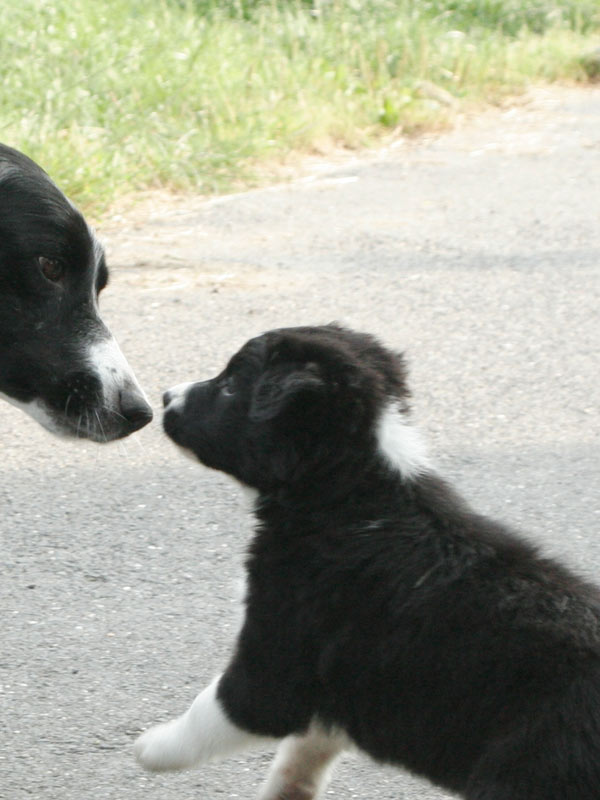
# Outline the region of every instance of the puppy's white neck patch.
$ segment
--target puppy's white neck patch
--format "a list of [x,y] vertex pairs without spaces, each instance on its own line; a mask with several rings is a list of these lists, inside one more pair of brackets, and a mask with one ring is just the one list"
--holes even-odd
[[377,424],[377,437],[379,453],[383,456],[389,467],[399,471],[404,478],[411,479],[431,470],[432,466],[427,454],[426,447],[418,430],[409,424],[404,415],[395,403],[390,403],[383,411]]

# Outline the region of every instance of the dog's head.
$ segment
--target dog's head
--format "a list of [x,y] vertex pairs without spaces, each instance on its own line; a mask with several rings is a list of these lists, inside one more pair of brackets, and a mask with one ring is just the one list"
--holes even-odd
[[326,488],[368,466],[384,463],[409,476],[424,470],[427,461],[416,432],[407,423],[405,369],[402,357],[383,348],[372,336],[332,325],[275,330],[251,340],[232,358],[224,371],[211,380],[178,386],[165,393],[164,431],[179,445],[191,452],[205,465],[225,472],[262,492],[293,486],[305,493],[310,488]]
[[107,441],[125,436],[151,421],[152,412],[132,372],[98,313],[98,295],[107,283],[108,275],[102,248],[82,216],[38,166],[25,156],[10,148],[0,145],[0,395],[29,413],[48,429],[60,434]]

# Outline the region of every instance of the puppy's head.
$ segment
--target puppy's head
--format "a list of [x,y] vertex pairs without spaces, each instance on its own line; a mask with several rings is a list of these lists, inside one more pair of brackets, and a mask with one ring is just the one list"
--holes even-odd
[[319,327],[275,330],[249,341],[231,360],[223,372],[211,380],[177,386],[165,393],[164,431],[179,445],[191,452],[205,465],[225,472],[262,492],[293,486],[306,493],[309,484],[325,489],[369,466],[384,463],[409,475],[423,470],[426,459],[415,432],[407,424],[405,371],[402,357],[383,348],[373,337],[331,325]]
[[108,273],[102,248],[82,216],[38,166],[25,156],[0,144],[0,395],[29,413],[48,429],[56,433],[105,441],[125,436],[149,422],[152,412],[132,372],[98,313],[98,295],[107,283]]

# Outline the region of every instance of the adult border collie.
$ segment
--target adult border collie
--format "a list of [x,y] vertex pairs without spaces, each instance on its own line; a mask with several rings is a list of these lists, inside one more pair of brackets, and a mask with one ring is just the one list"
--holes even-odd
[[275,330],[249,341],[214,380],[177,387],[166,394],[165,431],[207,466],[226,472],[258,492],[255,507],[257,524],[247,561],[248,582],[245,620],[228,667],[193,703],[184,716],[146,731],[136,742],[136,757],[145,768],[163,770],[186,768],[231,753],[265,737],[284,738],[260,796],[264,800],[307,800],[323,793],[330,766],[344,746],[355,745],[379,761],[398,764],[470,800],[599,800],[600,792],[600,593],[501,525],[474,512],[434,471],[408,418],[406,377],[402,357],[383,348],[373,337],[332,326]]
[[51,432],[103,442],[126,436],[152,420],[152,411],[118,346],[98,314],[98,295],[107,283],[108,273],[102,247],[82,216],[39,166],[16,150],[0,144],[0,396],[27,412]]

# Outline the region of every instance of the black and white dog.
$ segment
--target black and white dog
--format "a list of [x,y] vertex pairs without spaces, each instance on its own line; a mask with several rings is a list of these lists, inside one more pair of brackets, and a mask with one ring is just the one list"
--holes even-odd
[[268,738],[284,738],[260,796],[264,800],[307,800],[323,793],[331,766],[341,749],[355,745],[379,761],[401,765],[470,800],[598,800],[600,796],[600,593],[556,562],[539,556],[532,546],[500,525],[473,512],[432,469],[417,433],[409,424],[405,370],[402,358],[381,347],[374,338],[335,326],[275,330],[249,341],[214,380],[178,387],[165,394],[165,428],[170,437],[208,466],[227,473],[258,492],[255,507],[258,522],[247,560],[248,581],[245,620],[227,670],[200,694],[182,717],[144,732],[135,745],[138,761],[149,770],[184,769]]
[[0,396],[27,412],[48,429],[59,434],[86,438],[104,442],[126,436],[151,421],[152,412],[130,368],[113,338],[98,314],[98,294],[107,283],[108,275],[102,247],[81,215],[37,164],[13,149],[0,144]]

